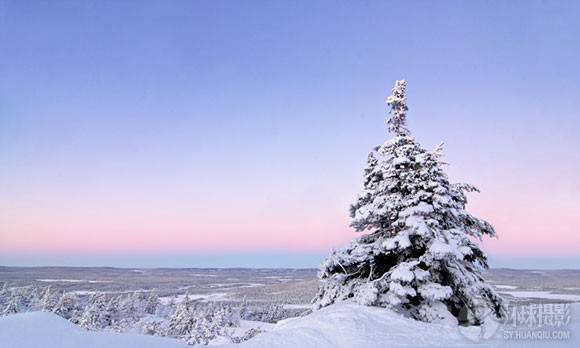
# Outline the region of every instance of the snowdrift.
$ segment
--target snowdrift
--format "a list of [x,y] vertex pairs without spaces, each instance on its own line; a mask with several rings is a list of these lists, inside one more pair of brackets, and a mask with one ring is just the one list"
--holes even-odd
[[240,346],[247,348],[286,347],[306,348],[311,347],[354,347],[358,348],[369,347],[455,347],[480,347],[517,347],[527,348],[548,347],[580,347],[580,303],[575,303],[570,305],[571,320],[567,326],[555,329],[569,331],[571,335],[570,339],[554,340],[507,340],[503,337],[505,330],[552,330],[547,328],[539,329],[535,327],[508,327],[500,325],[487,325],[487,339],[477,340],[480,327],[471,327],[466,331],[453,324],[430,324],[406,318],[390,310],[381,308],[361,306],[353,303],[345,302],[329,306],[304,317],[289,319],[279,322],[272,331],[261,334]]
[[[351,347],[361,348],[368,347],[471,347],[534,347],[580,347],[580,302],[570,305],[571,320],[569,324],[557,329],[570,331],[571,335],[570,339],[554,340],[506,340],[503,336],[504,330],[520,329],[525,330],[538,330],[530,327],[517,328],[498,326],[488,339],[475,342],[471,340],[455,325],[443,324],[429,324],[402,317],[390,310],[373,307],[367,307],[347,302],[330,306],[304,317],[290,319],[279,322],[271,332],[262,333],[251,340],[238,345],[223,345],[218,347],[237,348],[294,347],[298,348]],[[179,348],[192,347],[179,340],[133,334],[100,332],[88,332],[53,314],[42,312],[32,312],[0,317],[0,347],[5,348]]]
[[16,314],[0,318],[0,347],[5,348],[183,348],[188,347],[184,342],[179,340],[134,334],[102,332],[88,332],[60,317],[54,314],[45,312],[31,312]]
[[245,347],[301,347],[394,347],[398,346],[413,347],[444,346],[465,344],[469,343],[459,333],[456,327],[439,324],[429,324],[405,318],[393,311],[381,308],[361,306],[353,303],[345,302],[329,306],[304,317],[283,320],[276,325],[273,331],[259,335],[240,346]]

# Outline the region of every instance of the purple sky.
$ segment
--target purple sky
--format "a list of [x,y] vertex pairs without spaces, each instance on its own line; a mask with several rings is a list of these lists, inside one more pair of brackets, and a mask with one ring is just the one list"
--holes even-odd
[[[160,265],[222,265],[211,254],[256,266],[314,266],[333,247],[338,247],[357,235],[349,228],[348,207],[362,186],[362,170],[368,150],[388,139],[385,101],[396,78],[408,80],[409,129],[428,149],[443,140],[451,180],[475,183],[483,192],[470,195],[469,211],[492,222],[501,238],[483,243],[496,266],[535,265],[549,259],[551,267],[580,267],[580,139],[580,3],[575,1],[445,2],[343,1],[57,1],[0,1],[0,264],[90,264],[133,265],[145,255],[157,255]],[[175,255],[210,255],[194,262]]]

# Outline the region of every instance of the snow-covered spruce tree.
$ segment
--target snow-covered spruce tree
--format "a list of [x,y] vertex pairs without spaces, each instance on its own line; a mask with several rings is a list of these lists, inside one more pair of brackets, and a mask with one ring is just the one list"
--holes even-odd
[[9,291],[8,290],[8,284],[5,282],[4,282],[2,287],[0,287],[0,313],[2,313],[4,309],[4,307],[8,300]]
[[27,296],[29,300],[29,306],[28,311],[37,311],[42,310],[41,299],[41,295],[42,295],[40,291],[37,287],[30,287],[28,291]]
[[434,151],[427,151],[412,136],[406,125],[407,104],[405,92],[406,82],[398,80],[386,102],[390,107],[390,117],[387,123],[389,131],[394,133],[394,137],[370,152],[364,172],[364,188],[350,208],[351,225],[357,232],[370,231],[338,250],[333,250],[320,269],[319,276],[325,281],[314,300],[316,309],[350,297],[359,304],[392,308],[419,320],[429,322],[441,318],[445,308],[456,317],[466,307],[476,324],[490,311],[499,318],[504,315],[503,301],[481,276],[480,269],[488,267],[486,255],[469,237],[496,236],[494,229],[488,222],[473,216],[466,211],[466,192],[477,191],[475,187],[465,184],[452,184],[444,171],[440,144]]
[[127,294],[128,295],[123,298],[119,300],[120,312],[123,313],[123,319],[128,323],[136,322],[140,316],[138,305],[139,304],[138,296],[136,292]]
[[41,309],[44,311],[52,311],[57,302],[60,297],[58,293],[52,290],[51,286],[47,286],[44,290],[40,296]]
[[79,301],[77,294],[74,292],[67,292],[62,294],[59,300],[52,310],[52,312],[70,321],[74,322],[80,319],[80,314],[82,310]]
[[144,309],[144,313],[152,315],[156,314],[157,307],[158,301],[158,294],[156,290],[152,290],[148,295],[148,296],[145,302]]
[[175,311],[171,316],[169,320],[168,327],[168,332],[171,337],[184,339],[188,337],[189,333],[191,332],[195,322],[195,316],[190,306],[189,296],[187,293],[179,303]]
[[11,295],[6,302],[6,304],[3,309],[1,315],[9,315],[18,313],[23,311],[22,298],[21,294],[16,290],[13,290],[11,294]]
[[90,331],[96,331],[101,330],[109,326],[111,322],[109,314],[107,310],[107,303],[105,295],[97,292],[90,295],[89,303],[86,308],[79,321],[79,325],[83,328]]
[[20,288],[15,288],[10,291],[10,295],[8,297],[8,290],[6,293],[5,305],[2,309],[1,315],[6,315],[25,312],[29,311],[31,309],[30,290],[31,289],[22,287]]

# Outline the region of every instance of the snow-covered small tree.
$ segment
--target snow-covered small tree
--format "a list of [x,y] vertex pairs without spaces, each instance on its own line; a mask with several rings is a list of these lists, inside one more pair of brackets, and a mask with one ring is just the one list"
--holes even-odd
[[186,341],[188,345],[197,345],[195,344],[207,345],[218,336],[218,330],[215,324],[204,316],[194,318],[193,324],[191,330],[187,335]]
[[88,304],[80,320],[79,325],[84,328],[88,330],[94,331],[103,329],[110,325],[110,319],[109,314],[107,311],[107,302],[104,294],[96,292],[98,293],[91,294]]
[[0,287],[0,313],[3,312],[5,306],[8,300],[9,293],[8,288],[8,284],[5,282],[4,282],[2,287]]
[[123,315],[124,320],[128,322],[136,322],[140,316],[138,305],[138,301],[136,293],[131,293],[123,298],[119,299],[119,303],[120,311]]
[[393,308],[421,321],[433,321],[443,316],[441,309],[446,309],[457,317],[462,309],[467,308],[477,323],[483,318],[485,309],[500,317],[504,314],[503,301],[481,276],[480,269],[488,267],[485,254],[470,238],[480,239],[484,236],[497,236],[489,223],[470,214],[465,210],[466,192],[477,191],[475,187],[465,184],[451,184],[444,170],[440,144],[434,151],[427,151],[412,136],[406,127],[407,105],[405,80],[397,81],[387,102],[391,116],[387,121],[388,129],[395,136],[370,153],[364,171],[364,188],[350,208],[351,226],[358,232],[369,231],[338,250],[334,250],[322,265],[319,275],[325,281],[314,300],[316,309],[351,297],[360,304]]
[[57,292],[53,291],[51,286],[47,286],[44,290],[40,296],[40,301],[41,309],[44,311],[52,311],[54,307],[58,301],[59,297],[59,295]]
[[[30,293],[30,288],[15,288],[9,291],[10,294],[6,300],[3,310],[3,315],[7,315],[29,311],[31,306]],[[9,295],[7,290],[6,295]]]
[[153,315],[157,312],[156,311],[158,303],[158,294],[156,290],[152,290],[149,294],[145,302],[144,309],[144,313]]
[[231,343],[233,331],[232,327],[239,325],[239,315],[233,311],[229,305],[214,303],[191,303],[187,294],[179,303],[175,311],[168,321],[167,332],[171,337],[182,339],[190,345],[200,344],[205,345],[209,344],[211,341],[218,340],[223,343],[227,341]]
[[42,294],[40,290],[36,287],[31,287],[28,291],[27,297],[29,298],[29,311],[35,311],[42,310],[41,305],[41,298]]
[[204,316],[213,323],[219,328],[222,328],[239,326],[240,320],[239,311],[234,311],[230,305],[226,303],[214,302],[210,302],[205,307],[203,311],[203,316]]
[[246,296],[244,296],[244,297],[241,304],[240,303],[239,311],[239,315],[240,319],[246,319],[247,313],[248,315],[248,302]]
[[135,322],[123,312],[121,304],[123,300],[123,296],[114,296],[109,299],[106,305],[106,311],[108,318],[109,322],[107,330],[117,332],[122,332],[126,330],[129,326]]
[[187,341],[189,345],[198,344],[206,345],[215,340],[217,340],[223,343],[232,343],[232,338],[233,330],[229,331],[228,328],[232,327],[239,324],[239,321],[237,321],[230,306],[213,302],[197,310],[191,332],[189,334]]
[[8,298],[1,314],[4,315],[9,315],[18,313],[23,311],[22,298],[21,294],[17,291],[13,290],[11,294]]
[[168,332],[172,337],[179,338],[187,338],[191,331],[194,325],[195,319],[193,312],[190,307],[188,294],[186,294],[183,299],[179,302],[175,311],[172,315],[169,320],[168,327]]
[[259,321],[270,323],[275,323],[288,317],[285,309],[282,303],[269,303],[264,309],[263,313]]
[[62,294],[56,305],[54,307],[52,311],[56,314],[64,318],[73,322],[77,321],[80,317],[81,308],[78,297],[75,292],[67,292]]
[[172,308],[176,307],[177,302],[176,295],[172,295],[170,298],[168,304],[167,302],[167,306],[168,308]]
[[158,300],[157,305],[156,313],[155,314],[160,317],[167,318],[169,318],[171,315],[175,310],[176,306],[176,299],[175,295],[173,295],[169,297],[167,301],[162,301]]

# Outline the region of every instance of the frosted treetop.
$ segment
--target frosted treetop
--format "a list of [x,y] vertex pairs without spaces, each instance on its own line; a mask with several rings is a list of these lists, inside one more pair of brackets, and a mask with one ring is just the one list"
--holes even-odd
[[408,110],[406,94],[406,80],[397,80],[390,96],[386,99],[386,104],[390,106],[389,114],[392,116],[387,120],[388,130],[394,133],[399,136],[406,136],[410,135],[410,131],[406,127],[406,115]]

